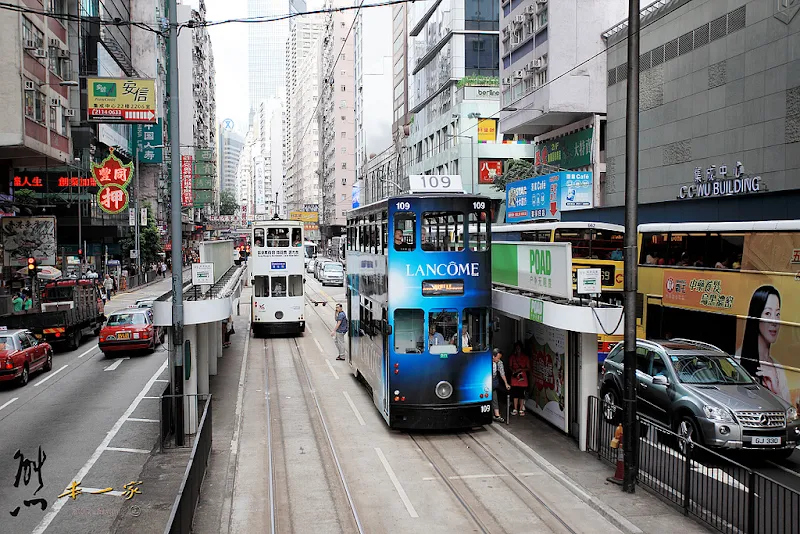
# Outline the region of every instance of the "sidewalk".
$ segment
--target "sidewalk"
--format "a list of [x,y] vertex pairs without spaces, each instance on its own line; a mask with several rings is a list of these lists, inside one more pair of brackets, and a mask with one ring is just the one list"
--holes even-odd
[[634,534],[657,532],[706,533],[710,531],[638,485],[634,494],[622,493],[620,486],[607,482],[606,478],[613,475],[613,467],[598,460],[596,456],[580,451],[576,441],[528,411],[525,417],[512,416],[510,425],[494,423],[490,428],[504,437],[524,453],[535,463],[625,533]]

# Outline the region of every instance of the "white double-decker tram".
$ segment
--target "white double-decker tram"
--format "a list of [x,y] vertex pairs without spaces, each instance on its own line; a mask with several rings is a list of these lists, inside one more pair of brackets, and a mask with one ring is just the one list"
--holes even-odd
[[305,330],[304,307],[304,246],[303,223],[299,221],[272,220],[255,222],[252,231],[250,268],[252,289],[252,325],[254,334],[258,336],[267,333],[301,333]]

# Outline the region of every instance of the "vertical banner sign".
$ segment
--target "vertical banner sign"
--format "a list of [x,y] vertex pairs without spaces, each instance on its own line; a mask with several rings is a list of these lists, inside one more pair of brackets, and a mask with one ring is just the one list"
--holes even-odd
[[147,217],[148,211],[147,213],[147,208],[141,208],[140,211],[140,225],[143,226],[147,226]]
[[149,164],[159,164],[163,162],[163,120],[159,118],[157,124],[138,124],[134,126],[134,140],[138,153],[140,163]]
[[135,216],[136,218],[135,212],[135,208],[129,208],[129,226],[135,226]]
[[133,176],[133,161],[125,164],[111,150],[109,155],[100,164],[92,163],[91,173],[99,188],[97,195],[97,202],[103,211],[110,214],[118,214],[128,207],[129,197],[126,188]]
[[492,118],[478,119],[478,143],[495,143],[497,138],[497,126],[498,120]]
[[193,204],[192,185],[193,174],[192,157],[191,155],[181,155],[181,202],[183,206],[190,206]]
[[255,214],[259,215],[266,214],[266,196],[265,177],[264,162],[262,157],[257,157],[255,163]]

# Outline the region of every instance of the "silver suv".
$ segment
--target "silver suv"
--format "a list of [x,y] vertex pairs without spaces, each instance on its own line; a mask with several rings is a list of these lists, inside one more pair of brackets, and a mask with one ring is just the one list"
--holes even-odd
[[[757,383],[732,356],[709,344],[687,340],[649,341],[638,339],[636,352],[637,402],[639,413],[666,425],[682,437],[710,447],[769,451],[779,457],[789,458],[800,440],[800,423],[796,409]],[[621,413],[623,384],[623,343],[618,343],[604,362],[600,393],[606,404],[605,419],[614,419]]]

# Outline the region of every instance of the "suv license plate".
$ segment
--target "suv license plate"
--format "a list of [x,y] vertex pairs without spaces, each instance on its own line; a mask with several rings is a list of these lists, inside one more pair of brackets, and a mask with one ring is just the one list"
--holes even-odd
[[781,437],[752,437],[752,445],[781,445],[782,440]]

